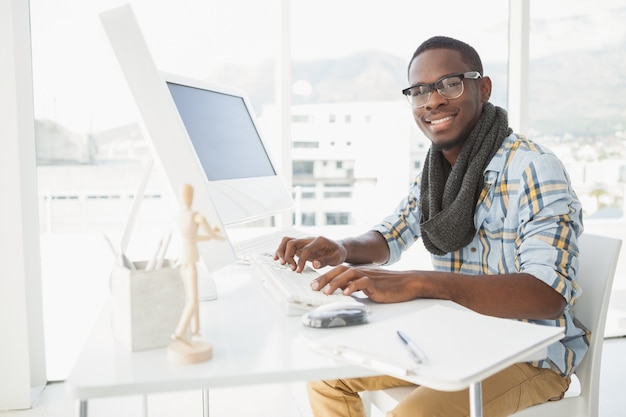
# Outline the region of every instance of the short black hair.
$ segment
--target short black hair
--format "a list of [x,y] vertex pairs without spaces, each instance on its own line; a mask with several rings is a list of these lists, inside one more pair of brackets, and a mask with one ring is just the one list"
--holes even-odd
[[460,53],[462,61],[468,65],[473,71],[477,71],[483,76],[483,68],[481,59],[477,52],[473,47],[466,43],[456,39],[444,36],[434,36],[423,42],[415,51],[409,63],[408,69],[410,67],[415,58],[424,52],[435,49],[447,49],[454,50]]

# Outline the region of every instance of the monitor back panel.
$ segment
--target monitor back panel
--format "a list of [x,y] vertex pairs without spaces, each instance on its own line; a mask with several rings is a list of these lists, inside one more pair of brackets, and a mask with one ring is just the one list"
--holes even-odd
[[[161,74],[155,64],[130,6],[126,5],[100,13],[101,21],[130,89],[140,114],[143,129],[154,156],[155,161],[167,177],[173,193],[179,197],[183,184],[190,183],[194,188],[193,208],[204,216],[211,225],[224,229],[222,221],[218,214],[210,193],[208,181],[196,154],[169,90]],[[197,244],[201,259],[209,272],[219,269],[236,261],[234,250],[227,239],[214,239]]]

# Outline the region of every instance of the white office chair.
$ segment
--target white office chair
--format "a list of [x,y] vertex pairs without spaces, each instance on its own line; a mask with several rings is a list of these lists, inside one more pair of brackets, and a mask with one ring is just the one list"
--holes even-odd
[[[579,299],[574,308],[575,317],[592,331],[591,344],[588,352],[575,373],[572,384],[562,400],[533,406],[515,413],[513,417],[550,417],[557,416],[580,417],[597,417],[599,405],[599,382],[605,325],[611,289],[622,241],[619,239],[589,234],[584,234],[579,238],[580,260],[580,269],[577,280],[583,289],[583,296]],[[377,391],[361,392],[365,408],[370,414],[372,405],[383,411],[390,410],[414,388],[411,387],[400,387]]]

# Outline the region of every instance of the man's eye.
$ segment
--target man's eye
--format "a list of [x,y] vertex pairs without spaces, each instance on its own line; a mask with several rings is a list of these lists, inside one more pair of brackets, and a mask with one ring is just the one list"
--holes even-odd
[[454,77],[456,78],[451,79],[447,79],[442,81],[443,88],[453,88],[458,87],[461,83],[462,81],[458,78]]
[[424,87],[416,87],[411,90],[412,96],[417,97],[421,96],[426,95],[429,93],[429,89]]

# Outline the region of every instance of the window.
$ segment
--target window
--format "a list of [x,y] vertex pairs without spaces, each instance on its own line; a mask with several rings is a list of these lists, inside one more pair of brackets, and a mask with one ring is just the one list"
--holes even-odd
[[298,148],[315,149],[319,148],[320,145],[318,141],[306,141],[294,140],[292,144],[293,148]]
[[[308,95],[294,96],[292,114],[302,114],[313,108],[321,117],[310,127],[322,145],[315,155],[318,165],[314,175],[319,187],[326,189],[323,195],[318,194],[318,204],[324,211],[335,212],[333,205],[338,197],[345,198],[350,193],[327,190],[323,183],[348,178],[354,181],[347,187],[369,196],[381,195],[386,197],[374,199],[372,212],[387,212],[400,199],[419,168],[414,167],[413,162],[424,158],[427,148],[411,147],[404,166],[400,167],[396,159],[376,157],[392,139],[409,136],[402,144],[428,142],[415,126],[401,91],[407,84],[407,65],[416,47],[426,38],[441,33],[441,21],[435,18],[421,19],[418,24],[402,16],[438,15],[440,6],[402,0],[389,0],[381,7],[365,7],[357,0],[303,0],[292,3],[292,43],[293,77],[301,85],[306,81]],[[446,15],[445,34],[467,41],[477,49],[484,61],[485,73],[491,75],[494,85],[493,101],[501,106],[507,106],[508,18],[508,2],[490,0],[482,1],[479,9],[474,3],[454,0],[445,5],[455,12]],[[468,28],[467,19],[480,19],[484,24]],[[480,17],[480,9],[490,11],[488,22]],[[351,35],[350,42],[336,42],[345,38],[346,28]],[[319,32],[318,21],[324,21],[324,32]],[[359,19],[354,19],[354,10],[359,10]],[[348,216],[350,222],[363,217]],[[327,167],[322,166],[324,161],[332,161]],[[394,190],[389,184],[398,184]],[[335,163],[339,159],[343,165]]]
[[301,176],[310,176],[314,175],[314,161],[293,161],[292,165],[293,167],[293,173],[294,177]]
[[315,213],[311,213],[307,212],[308,213],[301,213],[301,225],[304,226],[314,226],[316,225],[315,218]]
[[324,194],[323,193],[324,198],[332,199],[339,198],[350,198],[352,195],[352,185],[349,183],[327,183],[323,185],[325,189]]
[[[117,243],[150,154],[141,132],[131,95],[96,17],[98,12],[120,4],[113,0],[30,0],[31,10],[36,139],[38,156],[44,291],[47,326],[57,326],[47,339],[49,377],[62,380],[73,362],[67,346],[79,348],[106,295],[110,260],[103,232]],[[297,105],[344,103],[340,111],[332,110],[318,127],[305,111],[294,111],[293,124],[311,123],[317,130],[313,140],[300,136],[298,153],[329,136],[323,124],[336,124],[339,129],[359,129],[359,120],[371,127],[387,118],[384,113],[370,111],[371,103],[404,100],[398,91],[406,85],[406,64],[417,44],[430,35],[440,33],[441,23],[436,19],[423,19],[418,26],[412,23],[398,24],[406,16],[440,13],[440,6],[405,0],[390,0],[382,7],[362,7],[361,0],[300,0],[291,4],[292,78],[300,87],[294,93],[294,109]],[[274,63],[279,48],[279,0],[160,1],[130,0],[156,64],[163,71],[182,74],[240,87],[247,91],[267,137],[276,138],[278,119],[268,110],[275,101]],[[469,1],[453,0],[454,14],[448,15],[447,34],[470,41],[484,57],[487,71],[494,76],[495,102],[506,103],[507,21],[507,1],[484,0],[479,8]],[[154,169],[148,182],[147,198],[143,200],[138,226],[130,243],[133,257],[149,257],[164,228],[177,208],[171,206],[165,179]],[[293,160],[293,176],[315,177],[315,160]],[[325,218],[326,224],[349,224],[355,216],[330,208]],[[356,153],[367,138],[360,134],[352,137],[350,151]],[[357,103],[367,103],[367,113],[350,113]],[[302,218],[303,223],[315,223],[315,217],[308,208]],[[470,28],[463,22],[475,18],[487,23]],[[408,178],[391,178],[379,183],[400,182],[403,190]],[[320,160],[336,160],[338,156],[319,153]],[[382,165],[377,172],[386,175],[394,170]],[[85,270],[96,271],[87,283],[84,279]],[[350,42],[336,42],[344,38],[349,28]],[[490,9],[490,19],[484,21],[484,9]],[[67,299],[78,291],[82,299]],[[319,32],[319,22],[324,20],[324,31]],[[360,18],[354,20],[354,10],[359,10]],[[337,123],[337,114],[347,115]],[[352,164],[346,172],[354,173]]]
[[315,184],[310,184],[303,182],[294,186],[294,191],[293,196],[294,200],[298,201],[300,199],[315,199],[316,195]]
[[626,12],[623,2],[601,0],[590,3],[579,1],[556,0],[549,2],[533,1],[531,9],[529,93],[529,136],[552,150],[563,160],[588,218],[616,218],[623,217],[624,189],[621,183],[626,156],[623,94],[626,84],[623,40],[626,36],[626,29],[622,23]]
[[328,212],[330,213],[326,213],[325,217],[327,226],[328,225],[345,225],[349,224],[350,216],[350,214],[345,212],[334,212],[332,213]]

